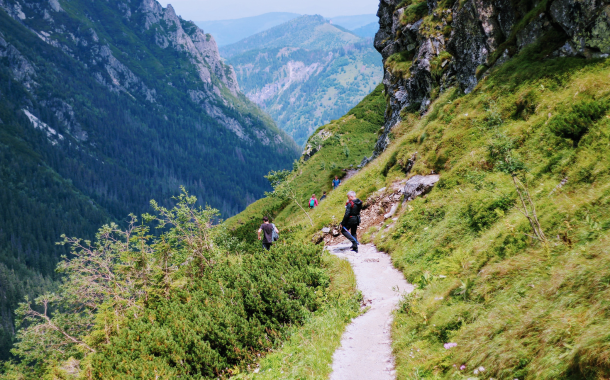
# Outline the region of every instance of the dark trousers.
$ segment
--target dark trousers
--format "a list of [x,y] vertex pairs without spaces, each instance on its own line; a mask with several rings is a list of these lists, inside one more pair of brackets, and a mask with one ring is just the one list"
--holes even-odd
[[272,243],[267,243],[263,242],[262,245],[264,249],[269,250],[270,250],[270,248],[272,245]]
[[354,249],[358,249],[358,244],[356,240],[354,239],[357,239],[357,230],[358,226],[356,225],[350,225],[346,226],[342,226],[344,227],[348,230],[351,235],[350,237],[342,227],[341,232],[352,244],[352,248]]

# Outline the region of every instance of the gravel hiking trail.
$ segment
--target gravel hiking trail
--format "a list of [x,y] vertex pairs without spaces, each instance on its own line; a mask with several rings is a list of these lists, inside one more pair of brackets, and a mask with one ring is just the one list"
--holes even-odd
[[341,244],[326,247],[330,253],[349,261],[356,276],[357,286],[363,295],[364,303],[371,309],[353,320],[344,333],[341,340],[341,347],[334,353],[333,358],[331,380],[386,380],[395,379],[394,360],[392,353],[390,332],[393,317],[392,312],[397,306],[402,294],[413,291],[413,286],[407,283],[402,273],[393,266],[389,255],[378,251],[373,244],[360,245],[358,253],[350,252],[351,244]]

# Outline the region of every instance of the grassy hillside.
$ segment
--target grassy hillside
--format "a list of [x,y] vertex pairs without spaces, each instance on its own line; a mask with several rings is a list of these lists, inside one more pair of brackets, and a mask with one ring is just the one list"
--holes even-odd
[[378,22],[373,22],[366,25],[360,27],[353,30],[353,33],[361,37],[366,38],[373,38],[379,29],[379,27]]
[[[392,143],[384,153],[349,180],[311,213],[315,227],[291,204],[279,205],[268,199],[259,200],[227,223],[233,227],[272,209],[278,225],[298,227],[300,239],[307,242],[320,228],[342,214],[345,191],[354,189],[362,200],[374,191],[405,178],[402,165],[415,151],[419,155],[410,175],[437,172],[442,179],[428,196],[413,201],[398,210],[396,223],[385,223],[368,231],[369,239],[391,254],[396,266],[404,272],[407,280],[418,285],[417,290],[402,301],[393,325],[394,349],[399,379],[485,378],[530,379],[602,379],[610,376],[610,322],[610,253],[608,249],[610,222],[608,211],[610,200],[610,86],[606,79],[610,73],[609,61],[577,58],[543,58],[534,53],[541,47],[533,46],[493,71],[467,96],[452,88],[440,95],[424,117],[403,113],[403,122],[392,131]],[[310,192],[328,189],[329,171],[321,166],[333,161],[346,167],[352,162],[337,160],[339,145],[329,144],[293,171],[293,180],[304,200]],[[519,212],[520,199],[510,173],[525,183],[547,241],[534,240],[529,221]],[[360,145],[346,129],[340,137],[350,151]],[[353,113],[323,128],[333,128],[359,119]]]

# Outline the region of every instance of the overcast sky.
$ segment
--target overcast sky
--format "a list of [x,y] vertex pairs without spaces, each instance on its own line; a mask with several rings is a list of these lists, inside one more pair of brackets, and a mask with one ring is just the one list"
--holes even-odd
[[172,5],[178,14],[187,20],[198,21],[233,19],[259,15],[270,12],[289,12],[303,14],[320,14],[326,17],[344,16],[348,15],[375,14],[380,0],[307,0],[303,1],[285,0],[160,0],[161,4],[165,7],[168,3]]

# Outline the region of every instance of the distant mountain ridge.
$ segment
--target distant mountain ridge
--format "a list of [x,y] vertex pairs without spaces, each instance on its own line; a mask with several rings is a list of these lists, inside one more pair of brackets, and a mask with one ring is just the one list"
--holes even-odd
[[372,23],[378,23],[379,21],[378,17],[374,14],[362,14],[364,15],[342,16],[337,16],[329,18],[329,19],[333,25],[338,25],[342,27],[351,31]]
[[363,38],[374,38],[375,35],[379,29],[379,23],[377,22],[372,22],[372,23],[362,26],[353,30],[352,32],[357,35]]
[[221,53],[235,69],[240,86],[249,99],[257,103],[267,111],[281,128],[292,136],[298,144],[304,144],[308,137],[317,127],[341,116],[366,96],[382,79],[381,57],[373,47],[372,39],[363,39],[342,27],[330,23],[320,16],[303,16],[231,45],[221,48]]
[[223,57],[228,58],[247,51],[257,49],[290,47],[301,48],[311,50],[317,49],[324,50],[331,50],[346,45],[361,42],[361,38],[347,30],[333,25],[320,15],[305,15],[244,39],[236,43],[219,48],[220,53]]
[[256,16],[229,20],[195,21],[195,24],[201,28],[206,32],[214,36],[218,46],[225,46],[239,41],[245,38],[301,16],[300,14],[284,12],[271,12]]

